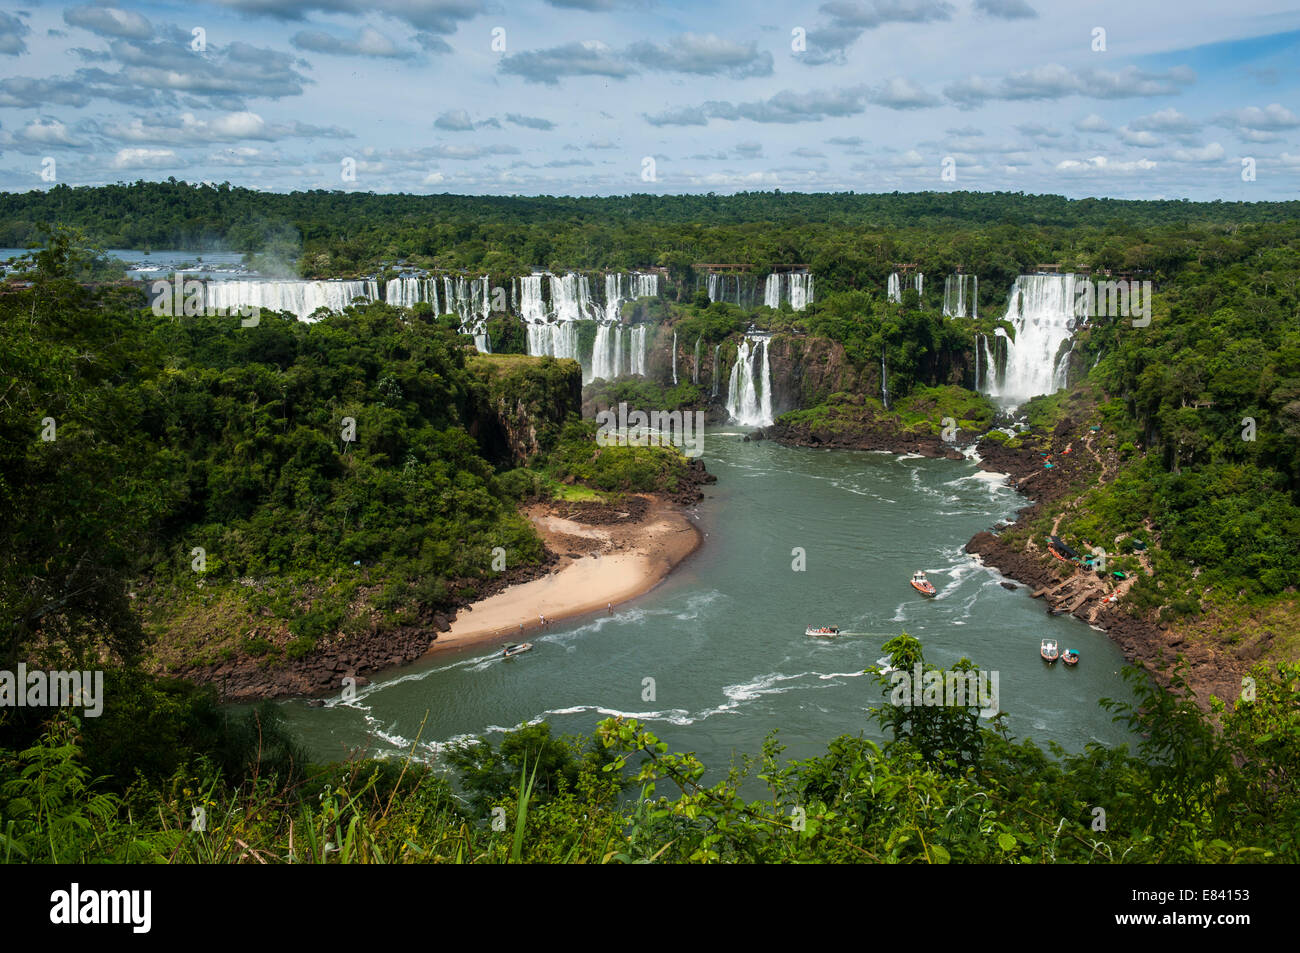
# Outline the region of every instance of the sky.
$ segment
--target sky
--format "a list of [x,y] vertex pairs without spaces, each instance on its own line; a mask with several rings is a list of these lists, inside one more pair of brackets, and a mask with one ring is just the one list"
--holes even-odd
[[16,3],[0,0],[0,188],[6,191],[174,178],[277,191],[320,189],[418,193],[590,195],[819,191],[1007,190],[1084,197],[1270,200],[1298,198],[1300,187],[1300,7],[1291,0],[1227,3],[1222,0],[833,0],[823,3],[696,3],[659,0],[191,0],[181,3]]

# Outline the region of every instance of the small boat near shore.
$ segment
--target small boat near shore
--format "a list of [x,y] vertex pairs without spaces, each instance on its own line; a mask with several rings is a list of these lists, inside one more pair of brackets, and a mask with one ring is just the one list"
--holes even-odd
[[932,583],[930,583],[924,571],[918,570],[913,576],[910,581],[911,586],[919,592],[928,596],[935,596],[936,590]]
[[1049,663],[1054,663],[1059,658],[1059,648],[1056,640],[1048,639],[1043,639],[1040,646],[1040,654],[1045,661]]
[[806,627],[806,636],[823,637],[837,637],[840,633],[840,628],[837,626],[814,626],[810,625]]
[[1079,654],[1076,650],[1066,649],[1061,655],[1061,659],[1065,664],[1066,666],[1073,667],[1078,663],[1079,658]]
[[518,655],[531,650],[534,644],[526,642],[507,646],[503,652],[503,657],[507,659],[512,658]]

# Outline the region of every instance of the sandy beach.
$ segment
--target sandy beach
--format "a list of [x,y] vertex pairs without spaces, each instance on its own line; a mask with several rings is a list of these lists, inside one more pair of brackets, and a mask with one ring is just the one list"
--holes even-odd
[[607,608],[648,592],[699,545],[702,536],[678,505],[646,497],[633,497],[626,511],[591,513],[583,506],[550,503],[531,506],[526,512],[549,549],[561,556],[559,565],[544,577],[516,585],[461,610],[448,631],[440,632],[429,654],[467,645],[523,637],[542,629],[541,616],[550,624]]

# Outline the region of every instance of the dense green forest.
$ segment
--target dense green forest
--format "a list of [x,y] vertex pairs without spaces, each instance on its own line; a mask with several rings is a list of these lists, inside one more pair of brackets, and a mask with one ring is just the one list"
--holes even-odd
[[[480,357],[468,339],[426,308],[412,316],[379,303],[309,325],[281,315],[263,315],[256,327],[242,327],[239,318],[155,316],[135,286],[81,284],[73,278],[91,265],[72,233],[60,231],[38,263],[31,287],[0,295],[0,364],[6,372],[0,433],[0,501],[6,512],[24,515],[0,525],[0,610],[7,620],[2,663],[21,659],[81,663],[107,650],[123,663],[139,657],[147,631],[168,633],[153,649],[163,658],[201,664],[242,652],[292,659],[310,654],[322,638],[414,625],[471,600],[494,575],[492,550],[500,548],[511,570],[541,566],[544,549],[529,523],[515,511],[520,498],[548,494],[574,473],[612,492],[674,487],[686,461],[667,447],[594,447],[594,424],[578,421],[580,376],[576,362]],[[530,440],[512,439],[511,416],[523,416]]]
[[[0,595],[6,668],[21,660],[62,667],[107,659],[117,704],[100,720],[0,710],[0,851],[7,860],[211,861],[905,861],[1114,862],[1299,860],[1300,697],[1292,661],[1257,666],[1259,696],[1205,717],[1187,698],[1134,679],[1139,704],[1115,710],[1142,739],[1137,749],[1044,750],[982,724],[971,709],[877,707],[884,746],[850,733],[807,762],[782,763],[775,739],[750,768],[770,797],[741,796],[741,771],[702,787],[704,767],[627,722],[607,721],[591,739],[554,739],[539,725],[461,751],[450,779],[416,764],[309,765],[268,709],[233,717],[209,691],[161,676],[178,664],[251,653],[270,667],[309,656],[337,633],[395,633],[452,610],[492,584],[494,546],[520,571],[541,569],[546,554],[516,505],[580,482],[610,493],[675,486],[685,462],[671,449],[594,447],[592,423],[578,420],[580,374],[574,362],[476,354],[452,317],[370,303],[312,324],[264,313],[254,335],[233,318],[153,316],[137,286],[98,282],[110,273],[75,234],[56,229],[27,278],[0,293],[0,504]],[[679,293],[641,314],[726,350],[749,325],[836,348],[861,383],[887,353],[899,425],[932,429],[947,412],[982,429],[993,423],[960,358],[997,325],[999,303],[1016,275],[1043,261],[1128,269],[1157,283],[1152,325],[1100,320],[1076,334],[1069,389],[1021,407],[1031,429],[1002,441],[1033,451],[1064,421],[1101,427],[1120,464],[1105,482],[1075,487],[1059,532],[1074,541],[1135,532],[1149,545],[1156,575],[1136,585],[1128,610],[1174,624],[1208,613],[1222,632],[1261,605],[1294,613],[1300,569],[1300,233],[1294,202],[1268,205],[1090,202],[1013,195],[641,197],[621,199],[483,199],[319,193],[284,196],[165,183],[3,197],[5,241],[23,245],[45,221],[81,225],[102,245],[227,247],[279,258],[308,275],[353,274],[405,256],[425,266],[513,274],[538,264],[558,269],[666,265]],[[804,313],[708,304],[693,292],[691,262],[812,263],[819,296]],[[879,290],[894,261],[919,261],[930,274],[978,270],[984,290],[980,323],[944,320],[933,288],[890,305]],[[593,389],[602,397],[689,406],[704,400],[696,386],[625,380]],[[847,402],[834,393],[794,412],[814,421],[837,417]],[[920,645],[903,637],[889,647],[904,666],[920,660]],[[1295,659],[1295,640],[1276,642],[1275,659]],[[189,829],[194,806],[206,808],[207,831]],[[488,808],[506,808],[506,830],[492,829]],[[493,318],[509,351],[509,317]],[[884,413],[874,392],[850,396]]]
[[[1093,744],[1077,755],[1010,738],[999,724],[982,723],[976,705],[895,706],[881,675],[879,698],[865,697],[884,744],[851,732],[830,741],[825,753],[802,761],[782,761],[778,734],[714,784],[703,782],[705,767],[693,754],[675,752],[634,719],[607,718],[590,738],[554,738],[544,722],[506,733],[498,747],[482,740],[451,753],[451,777],[413,760],[310,765],[303,760],[270,708],[236,719],[213,711],[207,698],[146,685],[137,687],[131,716],[150,718],[151,732],[107,737],[101,727],[58,716],[37,741],[19,750],[0,746],[0,858],[7,862],[337,863],[571,863],[722,862],[949,863],[1293,863],[1300,859],[1299,714],[1294,700],[1300,667],[1283,665],[1270,672],[1258,667],[1259,696],[1222,712],[1222,730],[1216,730],[1185,697],[1155,689],[1134,672],[1135,704],[1103,703],[1143,738],[1135,752]],[[893,664],[942,679],[979,673],[967,659],[945,673],[924,662],[920,644],[905,633],[884,646]],[[753,781],[762,782],[763,796],[741,793]]]

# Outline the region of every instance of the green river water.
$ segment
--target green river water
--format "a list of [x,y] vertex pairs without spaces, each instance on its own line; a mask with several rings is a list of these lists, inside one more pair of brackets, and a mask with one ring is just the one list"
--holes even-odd
[[[904,629],[922,641],[927,660],[945,668],[964,656],[999,675],[1000,702],[1013,734],[1078,750],[1091,741],[1120,744],[1130,737],[1097,703],[1103,697],[1129,699],[1120,652],[1103,633],[1069,617],[1049,617],[1025,587],[1004,590],[1002,576],[963,553],[965,541],[1027,503],[998,476],[979,471],[973,463],[851,451],[818,451],[743,440],[740,430],[722,427],[706,433],[703,460],[719,480],[690,515],[706,535],[702,546],[654,590],[607,613],[571,621],[531,636],[535,650],[509,662],[500,658],[500,645],[469,648],[379,674],[347,704],[336,696],[317,708],[295,699],[282,705],[290,726],[315,758],[338,759],[361,752],[389,756],[410,751],[435,763],[443,746],[474,735],[499,740],[502,732],[529,720],[547,719],[555,733],[590,733],[602,718],[621,713],[642,720],[675,750],[695,751],[716,777],[735,756],[759,754],[764,736],[777,728],[787,757],[809,757],[843,732],[879,737],[867,709],[885,698],[881,688],[865,670],[882,658],[881,645]],[[1044,665],[1037,651],[1044,636],[1082,653],[1077,668]],[[939,594],[926,599],[907,585],[915,569],[926,569]],[[803,634],[809,624],[839,625],[845,634],[827,641]],[[806,571],[793,571],[795,546],[806,551]],[[654,700],[643,700],[647,677],[654,680]]]

